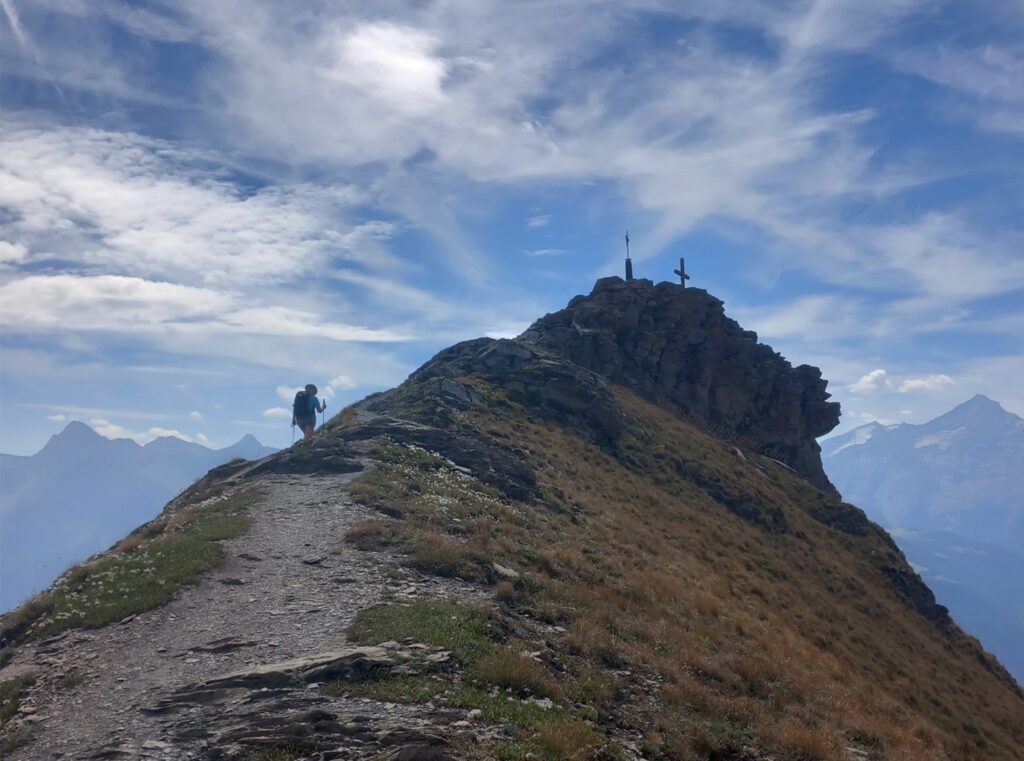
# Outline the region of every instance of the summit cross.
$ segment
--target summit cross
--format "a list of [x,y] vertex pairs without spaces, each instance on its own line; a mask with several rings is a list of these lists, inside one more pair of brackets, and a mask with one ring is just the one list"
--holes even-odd
[[679,268],[673,272],[680,277],[680,282],[682,287],[686,288],[686,281],[690,279],[690,277],[685,271],[685,259],[681,257],[680,262]]

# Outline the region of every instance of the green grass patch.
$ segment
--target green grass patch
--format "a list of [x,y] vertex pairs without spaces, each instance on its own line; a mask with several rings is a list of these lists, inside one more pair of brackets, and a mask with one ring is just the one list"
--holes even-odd
[[350,639],[359,644],[372,645],[391,640],[399,641],[408,638],[448,650],[462,664],[472,663],[493,652],[495,648],[491,638],[492,631],[486,612],[454,603],[418,601],[406,604],[395,604],[367,609],[359,613],[348,631]]
[[9,641],[47,637],[71,628],[98,628],[124,618],[165,604],[174,598],[182,585],[195,582],[201,574],[219,565],[224,553],[218,542],[239,536],[249,528],[251,521],[245,510],[259,497],[246,491],[204,508],[187,507],[170,516],[163,533],[147,543],[120,553],[110,554],[94,563],[77,567],[57,581],[52,588],[12,613],[4,622],[4,638]]
[[377,466],[354,479],[349,488],[353,497],[358,501],[395,517],[413,515],[424,521],[438,523],[449,528],[453,518],[465,520],[480,516],[505,516],[508,510],[502,501],[498,491],[456,468],[444,458],[420,448],[387,442],[377,447],[375,454]]
[[558,705],[545,709],[532,702],[523,700],[504,692],[482,686],[468,685],[459,685],[444,694],[449,705],[470,710],[477,709],[481,710],[481,719],[485,722],[494,724],[501,723],[508,723],[521,728],[533,728],[550,719],[564,716],[564,709]]
[[423,704],[445,691],[450,685],[446,682],[428,675],[400,675],[359,682],[345,681],[329,682],[323,686],[323,692],[336,696],[351,695],[383,702],[406,704]]
[[0,682],[0,728],[4,727],[7,723],[17,712],[21,695],[27,687],[35,683],[35,675],[28,675]]
[[309,756],[317,752],[317,749],[309,746],[289,745],[257,751],[245,756],[246,761],[292,761]]

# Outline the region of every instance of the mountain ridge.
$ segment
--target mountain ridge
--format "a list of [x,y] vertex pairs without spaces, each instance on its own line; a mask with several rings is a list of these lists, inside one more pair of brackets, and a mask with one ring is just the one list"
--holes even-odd
[[[759,450],[771,436],[811,458],[803,435],[820,426],[800,415],[831,413],[820,375],[766,358],[794,419],[757,424],[763,373],[731,374],[736,394],[707,400],[716,426],[680,412],[673,399],[628,387],[569,359],[579,345],[521,340],[476,339],[442,350],[397,387],[352,405],[330,420],[317,438],[254,463],[232,462],[210,471],[111,552],[72,572],[45,595],[4,619],[0,638],[12,654],[4,672],[37,675],[21,692],[40,733],[11,757],[31,758],[33,744],[144,758],[269,759],[675,759],[853,761],[892,759],[1015,759],[1024,751],[1024,694],[1008,674],[949,618],[888,535],[807,468],[802,474]],[[157,607],[140,590],[110,595],[107,580],[212,545],[207,575],[186,580]],[[730,349],[757,342],[723,329],[706,351],[670,353],[671,371],[647,377],[693,377],[692,392]],[[664,299],[697,300],[678,286],[612,283],[616,303],[644,315],[651,287]],[[600,281],[594,293],[569,303],[576,310],[604,297]],[[74,687],[60,688],[70,667],[84,672]],[[628,340],[609,361],[629,359]]]

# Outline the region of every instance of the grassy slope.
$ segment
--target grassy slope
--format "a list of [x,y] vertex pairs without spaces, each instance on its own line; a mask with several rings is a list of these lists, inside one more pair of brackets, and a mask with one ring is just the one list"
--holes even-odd
[[[242,492],[206,503],[175,500],[156,518],[138,528],[108,551],[69,570],[47,590],[0,618],[0,634],[4,647],[0,654],[0,666],[18,644],[28,640],[45,638],[72,628],[98,628],[136,614],[165,604],[174,598],[182,586],[196,582],[201,574],[219,565],[223,557],[220,541],[244,534],[251,522],[245,511],[258,499],[256,493]],[[204,497],[215,497],[215,492],[207,492]]]
[[[645,753],[666,758],[740,758],[753,747],[784,759],[840,759],[851,744],[884,759],[1012,759],[1024,757],[1024,704],[1019,691],[957,628],[947,637],[896,593],[879,568],[901,558],[873,526],[860,536],[839,532],[809,515],[834,501],[764,457],[743,459],[730,447],[624,390],[616,392],[631,421],[617,456],[600,450],[556,425],[531,421],[512,405],[493,404],[490,412],[460,413],[461,419],[527,452],[545,494],[544,505],[522,505],[498,500],[485,488],[418,452],[404,459],[392,448],[383,450],[381,467],[359,479],[354,491],[363,501],[403,512],[402,520],[377,522],[351,532],[353,542],[404,544],[413,564],[425,570],[496,581],[488,566],[495,560],[522,571],[520,582],[498,582],[497,592],[512,617],[538,632],[537,621],[564,625],[566,634],[546,639],[553,652],[547,665],[579,715],[601,717],[594,725],[611,733],[642,734]],[[776,534],[727,510],[708,494],[781,512],[787,530]]]

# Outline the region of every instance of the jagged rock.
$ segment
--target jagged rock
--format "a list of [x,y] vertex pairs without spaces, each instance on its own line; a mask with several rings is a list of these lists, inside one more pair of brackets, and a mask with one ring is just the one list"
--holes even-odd
[[518,452],[473,429],[456,425],[445,428],[389,417],[381,416],[370,420],[356,428],[345,430],[338,434],[347,441],[358,441],[385,437],[400,443],[415,445],[437,453],[459,466],[466,468],[475,478],[502,491],[508,497],[519,500],[530,500],[539,495],[534,472]]
[[937,603],[934,594],[915,571],[900,557],[890,565],[886,565],[881,568],[882,572],[896,591],[902,595],[920,614],[933,623],[944,633],[948,633],[952,620],[946,607]]
[[757,342],[757,336],[724,315],[723,303],[703,290],[641,280],[629,282],[613,277],[599,280],[589,296],[576,296],[565,309],[541,318],[519,337],[519,342],[543,348],[659,402],[670,402],[695,418],[737,436],[749,438],[770,455],[784,461],[818,485],[831,489],[820,463],[820,450],[815,440],[838,425],[839,404],[831,402],[819,369],[804,365],[795,368],[769,347]]
[[598,373],[533,346],[518,341],[481,338],[460,343],[441,352],[410,376],[407,382],[412,388],[441,379],[449,379],[476,375],[484,378],[508,393],[511,399],[524,405],[529,411],[542,417],[555,419],[599,443],[614,441],[623,431],[623,416],[606,380]]

